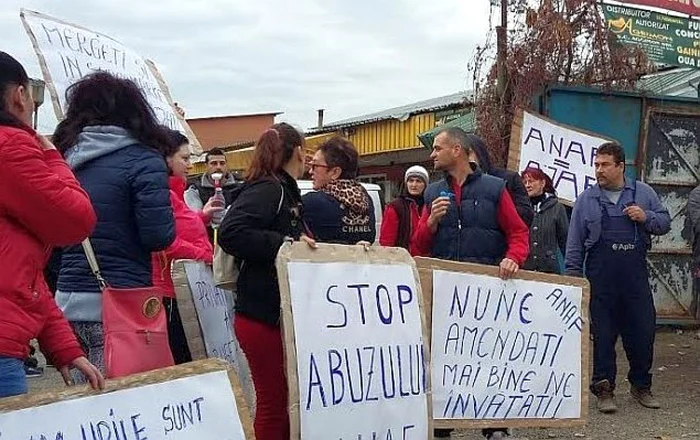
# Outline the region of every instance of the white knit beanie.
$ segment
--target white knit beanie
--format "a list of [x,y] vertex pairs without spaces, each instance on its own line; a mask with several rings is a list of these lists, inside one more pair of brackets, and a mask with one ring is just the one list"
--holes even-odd
[[414,165],[409,168],[405,173],[404,182],[407,182],[410,177],[416,177],[420,178],[424,181],[426,185],[429,183],[429,175],[426,169],[419,165]]

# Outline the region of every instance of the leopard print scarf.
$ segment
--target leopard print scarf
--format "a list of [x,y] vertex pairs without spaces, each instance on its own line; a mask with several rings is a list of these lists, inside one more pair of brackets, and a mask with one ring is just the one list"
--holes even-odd
[[370,200],[369,196],[364,188],[361,184],[354,180],[344,179],[339,179],[330,182],[321,190],[340,202],[342,208],[347,208],[353,217],[368,216],[370,209]]

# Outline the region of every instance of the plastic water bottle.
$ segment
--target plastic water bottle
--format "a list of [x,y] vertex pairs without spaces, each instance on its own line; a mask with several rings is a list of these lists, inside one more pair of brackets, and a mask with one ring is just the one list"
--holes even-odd
[[212,228],[217,229],[221,223],[223,219],[225,212],[224,210],[225,206],[225,198],[223,194],[223,190],[220,185],[221,174],[217,174],[212,176],[214,180],[215,187],[215,191],[214,195],[210,199],[213,207],[220,207],[221,210],[213,213],[211,223]]

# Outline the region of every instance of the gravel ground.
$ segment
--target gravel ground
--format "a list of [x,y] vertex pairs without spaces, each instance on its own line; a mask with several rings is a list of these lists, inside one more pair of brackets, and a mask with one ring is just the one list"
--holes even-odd
[[[627,370],[624,355],[620,348],[618,362],[621,375],[618,379],[618,392],[617,399],[619,410],[615,415],[602,415],[595,410],[595,399],[591,398],[590,419],[586,426],[574,429],[536,429],[518,430],[514,432],[514,439],[631,439],[650,439],[663,440],[700,439],[700,333],[693,331],[678,332],[669,330],[662,330],[657,335],[654,375],[654,392],[664,407],[659,410],[644,409],[630,398],[625,377]],[[56,370],[48,368],[42,377],[29,379],[31,392],[40,392],[48,389],[62,386],[61,376]],[[452,439],[481,439],[477,431],[468,430],[453,433]]]

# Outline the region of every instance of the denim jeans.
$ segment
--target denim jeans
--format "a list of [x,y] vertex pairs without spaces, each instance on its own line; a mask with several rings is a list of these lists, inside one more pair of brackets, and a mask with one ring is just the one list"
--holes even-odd
[[28,393],[28,388],[25,373],[23,361],[19,359],[0,356],[0,398],[9,397]]

